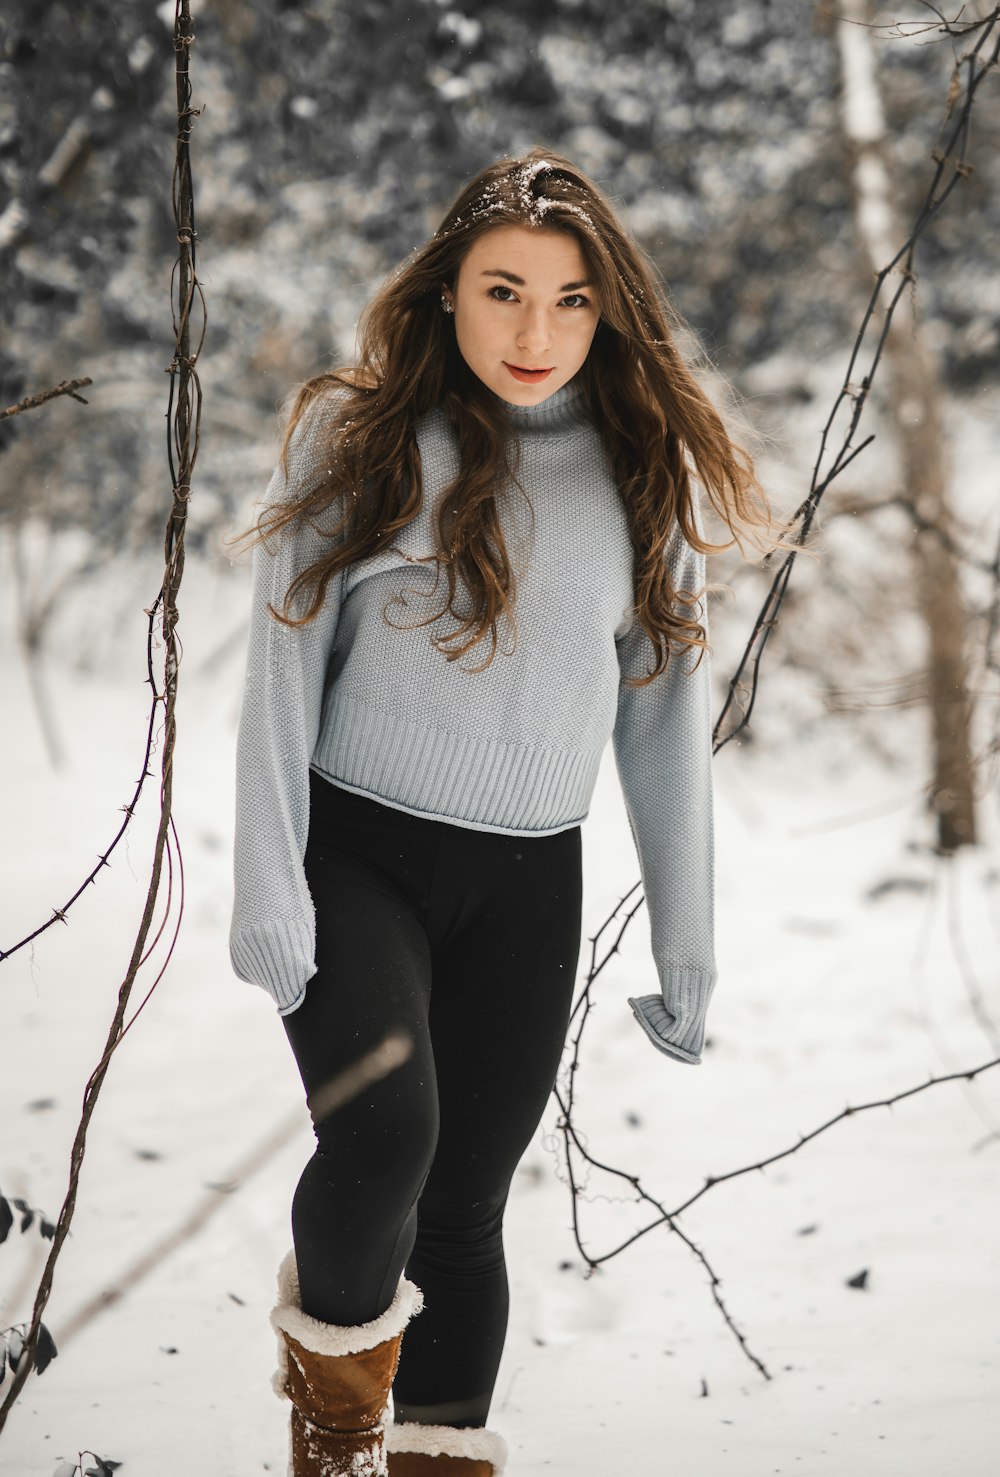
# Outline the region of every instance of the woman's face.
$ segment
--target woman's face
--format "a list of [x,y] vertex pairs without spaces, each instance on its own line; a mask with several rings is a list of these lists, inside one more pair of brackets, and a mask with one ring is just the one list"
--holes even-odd
[[589,283],[587,266],[574,235],[555,229],[503,224],[477,237],[461,264],[454,291],[444,288],[445,297],[453,303],[457,345],[467,365],[485,385],[506,401],[525,407],[539,404],[568,382],[584,364],[600,319],[595,285]]

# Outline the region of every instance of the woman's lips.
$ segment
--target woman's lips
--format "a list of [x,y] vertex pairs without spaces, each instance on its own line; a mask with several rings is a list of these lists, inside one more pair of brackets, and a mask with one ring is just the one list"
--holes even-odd
[[514,378],[522,382],[531,383],[541,382],[553,372],[554,367],[539,369],[528,369],[512,365],[504,361],[505,366]]

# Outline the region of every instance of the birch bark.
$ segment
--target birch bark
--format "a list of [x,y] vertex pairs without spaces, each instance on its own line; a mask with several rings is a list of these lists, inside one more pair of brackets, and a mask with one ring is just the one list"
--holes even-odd
[[[930,528],[914,535],[915,595],[927,635],[927,700],[930,718],[933,771],[929,803],[935,815],[939,849],[947,854],[977,840],[971,738],[972,714],[965,643],[968,623],[958,565],[945,537],[956,532],[949,497],[945,431],[941,417],[942,393],[935,365],[923,339],[909,292],[897,304],[886,345],[889,397],[905,495]],[[875,274],[892,261],[906,237],[895,202],[887,160],[886,131],[871,30],[871,0],[840,0],[836,32],[840,58],[842,127],[850,148],[855,225],[867,263]]]

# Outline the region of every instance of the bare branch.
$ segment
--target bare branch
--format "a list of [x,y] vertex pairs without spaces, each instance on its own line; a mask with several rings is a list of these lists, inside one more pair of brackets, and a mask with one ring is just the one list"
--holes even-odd
[[[971,167],[966,156],[972,111],[978,89],[1000,61],[1000,6],[984,19],[959,27],[957,22],[945,22],[951,35],[981,32],[973,48],[962,59],[965,75],[964,93],[954,123],[942,148],[934,152],[935,169],[911,230],[891,261],[879,271],[856,337],[843,382],[823,429],[809,492],[794,515],[793,523],[799,525],[792,537],[801,545],[806,542],[824,493],[858,453],[875,438],[870,436],[856,448],[853,442],[885,349],[896,307],[915,277],[913,265],[917,243],[960,181],[968,177]],[[768,638],[776,623],[797,552],[794,548],[786,555],[772,581],[739,664],[728,685],[727,695],[713,731],[715,753],[748,725],[757,694],[759,667]],[[851,406],[848,424],[839,448],[827,468],[828,446],[836,417],[845,403]],[[898,267],[898,280],[884,307],[881,329],[873,345],[868,341],[875,311],[884,296],[886,283]],[[859,375],[856,368],[865,351],[869,356],[867,371]],[[724,722],[735,709],[739,715],[730,730],[723,732]],[[956,109],[950,94],[945,114],[950,120]],[[746,699],[739,711],[738,698]]]
[[22,413],[27,410],[36,408],[59,396],[66,395],[84,405],[90,403],[75,391],[94,383],[90,377],[81,377],[68,381],[64,381],[55,387],[26,398],[16,404],[0,410],[0,421]]

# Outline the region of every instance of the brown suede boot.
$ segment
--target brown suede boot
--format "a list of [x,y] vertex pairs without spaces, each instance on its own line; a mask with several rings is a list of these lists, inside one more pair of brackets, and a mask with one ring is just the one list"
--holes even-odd
[[503,1438],[497,1433],[478,1427],[463,1428],[410,1422],[386,1427],[385,1440],[389,1477],[501,1477],[506,1462],[507,1448]]
[[289,1477],[387,1477],[383,1420],[398,1362],[403,1329],[424,1304],[421,1291],[403,1276],[388,1310],[370,1323],[351,1327],[326,1324],[302,1312],[294,1252],[284,1258],[278,1273],[278,1302],[271,1314],[271,1324],[279,1335],[279,1367],[272,1382],[277,1393],[291,1400]]

